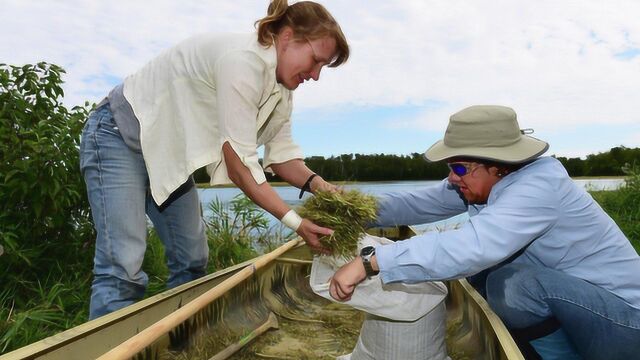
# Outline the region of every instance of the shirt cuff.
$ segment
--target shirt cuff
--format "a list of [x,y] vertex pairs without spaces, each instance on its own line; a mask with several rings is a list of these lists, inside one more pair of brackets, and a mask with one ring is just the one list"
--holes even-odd
[[379,245],[375,247],[375,254],[377,263],[379,270],[380,277],[383,283],[387,283],[395,281],[395,277],[392,274],[390,270],[394,267],[393,261],[394,257],[394,244],[389,244],[387,245]]
[[376,246],[376,259],[380,272],[380,277],[383,283],[402,282],[406,282],[411,283],[437,280],[421,265],[419,259],[415,257],[420,250],[407,240],[385,245]]
[[[259,163],[259,159],[255,147],[251,148],[247,146],[244,146],[230,139],[225,139],[222,143],[228,142],[243,164],[245,166],[250,170],[252,176],[258,185],[266,182],[266,177],[262,168]],[[222,149],[220,149],[220,163],[212,166],[208,166],[207,169],[211,178],[211,185],[226,184],[231,183],[224,160],[224,156],[222,153]]]
[[264,170],[273,173],[271,166],[273,164],[278,164],[286,162],[295,159],[303,159],[303,155],[301,150],[299,146],[292,142],[286,143],[281,142],[269,144],[269,146],[265,148],[265,153],[264,157],[263,166]]

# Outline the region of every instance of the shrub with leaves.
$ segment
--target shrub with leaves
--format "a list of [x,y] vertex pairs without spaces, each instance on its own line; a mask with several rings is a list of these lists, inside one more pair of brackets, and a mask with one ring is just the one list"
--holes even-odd
[[300,216],[308,219],[318,225],[334,229],[333,235],[320,238],[321,245],[330,250],[333,255],[348,259],[353,257],[357,250],[357,244],[359,239],[365,231],[365,225],[376,219],[377,209],[377,200],[373,196],[365,194],[357,190],[342,192],[317,192],[314,196],[307,199],[298,210]]
[[[38,335],[54,329],[61,330],[70,323],[58,319],[56,314],[63,310],[85,315],[85,303],[72,302],[78,292],[88,293],[87,281],[91,275],[92,250],[89,242],[93,239],[90,214],[84,183],[79,171],[79,138],[89,108],[80,106],[69,110],[60,102],[63,95],[61,75],[64,69],[52,64],[40,63],[33,65],[15,66],[0,64],[0,200],[0,246],[4,250],[0,257],[0,283],[4,284],[0,297],[0,341],[0,353],[7,350],[34,340],[24,327],[31,322],[39,323]],[[62,278],[69,280],[69,285],[60,285]],[[79,283],[84,283],[87,289],[77,289]]]
[[43,63],[19,67],[0,64],[0,145],[0,199],[0,238],[5,252],[0,263],[21,269],[30,268],[42,268],[42,258],[50,258],[55,255],[68,256],[72,247],[81,246],[91,231],[89,207],[86,199],[84,182],[79,172],[79,155],[78,151],[80,135],[87,112],[86,108],[76,107],[69,111],[60,102],[63,95],[61,75],[64,71],[59,66]]

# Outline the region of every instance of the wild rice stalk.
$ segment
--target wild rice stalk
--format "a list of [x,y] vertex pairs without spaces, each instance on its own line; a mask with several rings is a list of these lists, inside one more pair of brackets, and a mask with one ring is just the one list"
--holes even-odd
[[348,259],[356,255],[358,240],[365,231],[365,225],[376,219],[377,209],[377,201],[375,197],[363,193],[357,190],[331,193],[319,191],[314,196],[307,199],[302,205],[298,211],[301,216],[310,220],[318,225],[330,228],[335,231],[332,235],[320,239],[321,244],[332,252],[332,255]]

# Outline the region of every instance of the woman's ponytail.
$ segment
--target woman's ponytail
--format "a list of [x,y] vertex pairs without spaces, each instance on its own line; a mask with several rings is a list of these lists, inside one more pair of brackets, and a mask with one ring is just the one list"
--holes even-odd
[[255,22],[257,29],[259,43],[264,46],[269,46],[273,45],[274,38],[278,31],[280,30],[283,17],[285,17],[288,8],[288,4],[287,0],[272,0],[267,11],[267,16]]

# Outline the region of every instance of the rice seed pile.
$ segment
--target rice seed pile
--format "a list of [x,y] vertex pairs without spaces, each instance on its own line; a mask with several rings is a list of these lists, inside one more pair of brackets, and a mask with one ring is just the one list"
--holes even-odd
[[321,244],[335,256],[350,259],[356,255],[358,240],[365,231],[365,225],[376,219],[377,209],[377,201],[375,197],[363,193],[357,190],[351,190],[342,192],[327,192],[319,191],[313,196],[304,201],[298,211],[301,216],[310,220],[315,224],[335,230],[333,234],[320,239]]

